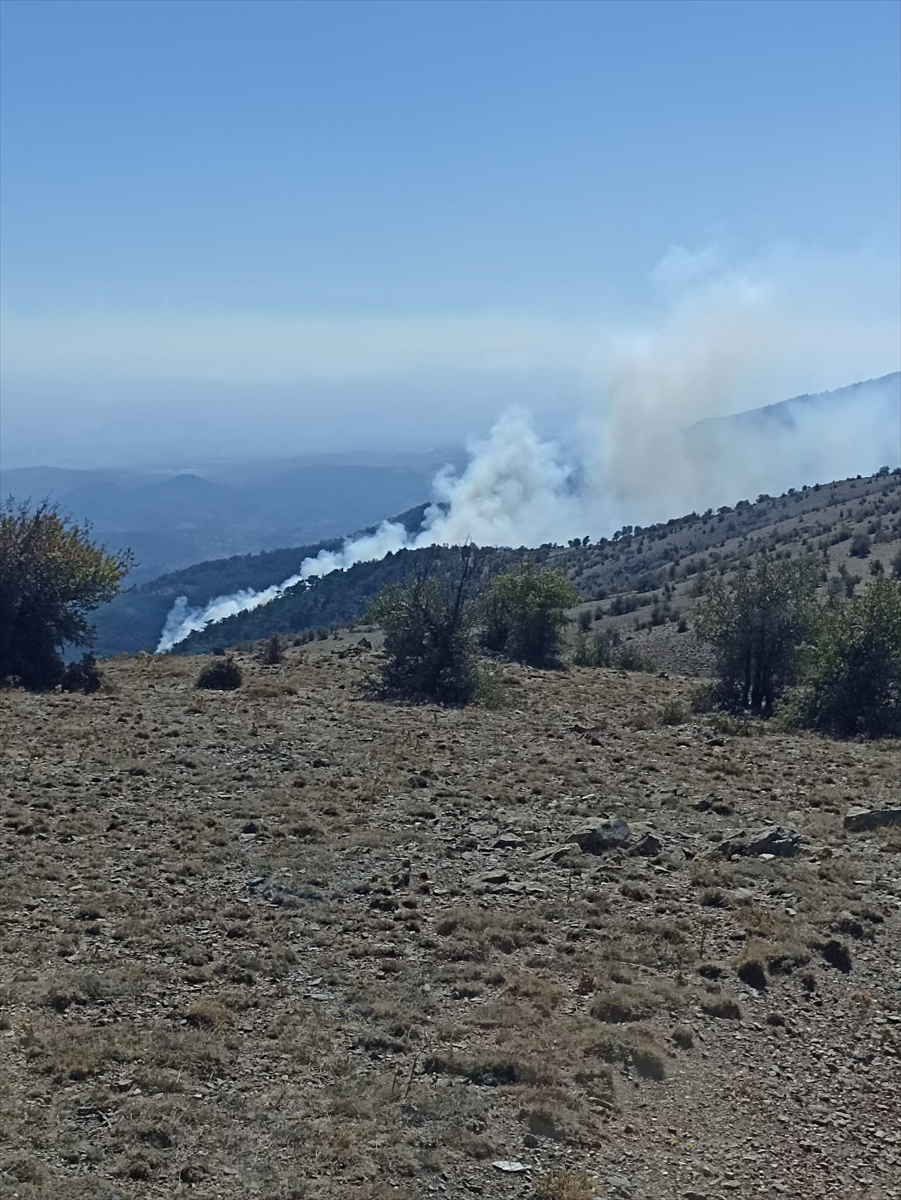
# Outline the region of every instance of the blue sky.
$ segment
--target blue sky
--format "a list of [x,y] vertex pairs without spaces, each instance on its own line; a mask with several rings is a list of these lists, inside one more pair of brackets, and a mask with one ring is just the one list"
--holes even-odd
[[[4,390],[15,436],[49,414],[116,410],[124,425],[152,391],[222,383],[227,404],[247,404],[247,387],[298,384],[294,412],[336,444],[353,436],[340,422],[368,413],[360,429],[393,420],[387,380],[421,372],[437,418],[422,436],[462,436],[468,421],[509,401],[517,377],[562,379],[576,374],[582,388],[603,331],[669,320],[676,290],[723,278],[772,284],[803,325],[850,330],[846,350],[809,369],[810,386],[840,385],[847,370],[875,374],[896,368],[901,190],[901,5],[892,2],[560,3],[100,3],[3,0],[2,18],[2,170],[0,174]],[[481,378],[487,371],[497,383],[448,425],[455,378]],[[347,374],[356,396],[318,409],[310,381]],[[802,364],[770,375],[770,388],[805,384]]]

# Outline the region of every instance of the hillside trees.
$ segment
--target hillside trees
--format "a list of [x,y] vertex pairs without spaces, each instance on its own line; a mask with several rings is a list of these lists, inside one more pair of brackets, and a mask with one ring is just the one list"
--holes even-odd
[[816,610],[814,596],[818,579],[817,567],[811,559],[776,560],[762,554],[751,567],[730,581],[718,580],[712,584],[698,623],[699,635],[713,646],[717,656],[718,699],[725,707],[770,716],[776,700],[797,678],[801,646],[814,630]]
[[481,601],[482,643],[485,649],[508,659],[536,666],[548,666],[558,661],[563,631],[567,622],[566,609],[578,603],[578,593],[563,571],[558,569],[541,569],[530,563],[523,563],[494,577]]
[[842,737],[861,735],[871,737],[901,736],[901,582],[877,576],[864,591],[843,605],[824,608],[815,642],[810,649],[803,684],[791,708],[802,725]]
[[443,704],[465,704],[474,698],[484,679],[477,662],[478,646],[507,659],[545,667],[556,663],[567,618],[565,610],[577,601],[577,592],[562,571],[542,569],[526,562],[495,575],[484,588],[484,580],[497,565],[497,555],[468,546],[449,552],[437,550],[418,566],[417,572],[407,581],[392,583],[381,592],[369,609],[368,619],[384,628],[385,636],[381,682],[385,693],[400,699],[436,701]]
[[75,523],[46,501],[35,508],[9,500],[0,504],[0,680],[15,679],[28,688],[51,688],[63,680],[64,668],[61,651],[65,645],[90,646],[93,632],[86,616],[99,605],[112,599],[133,562],[130,552],[110,554],[90,541],[90,526]]
[[453,559],[438,569],[440,558],[432,554],[420,564],[415,574],[406,581],[388,584],[371,604],[367,619],[383,628],[385,635],[381,682],[385,694],[399,699],[436,702],[447,705],[465,705],[474,698],[479,682],[472,628],[474,600],[484,567],[484,555],[472,546],[463,546]]

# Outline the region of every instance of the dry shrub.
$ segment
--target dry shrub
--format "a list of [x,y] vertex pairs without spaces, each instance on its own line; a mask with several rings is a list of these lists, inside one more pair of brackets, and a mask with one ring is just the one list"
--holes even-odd
[[235,690],[241,686],[243,678],[241,669],[230,655],[225,658],[217,658],[202,670],[196,682],[196,688],[207,690]]
[[534,1185],[534,1200],[594,1200],[598,1193],[599,1183],[585,1171],[577,1170],[562,1170],[539,1178]]

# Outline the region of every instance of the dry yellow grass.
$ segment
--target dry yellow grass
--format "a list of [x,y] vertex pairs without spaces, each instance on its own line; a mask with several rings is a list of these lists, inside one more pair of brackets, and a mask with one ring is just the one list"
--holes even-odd
[[[625,1177],[636,1200],[721,1191],[727,1163],[741,1195],[836,1196],[835,1181],[867,1176],[870,1197],[890,1197],[900,1175],[899,844],[894,834],[846,835],[841,816],[851,803],[884,801],[896,788],[897,748],[775,734],[735,737],[688,713],[693,681],[580,669],[546,674],[509,667],[505,706],[456,711],[383,705],[365,697],[366,657],[340,656],[342,643],[266,668],[244,655],[245,686],[233,694],[196,693],[197,660],[143,659],[108,664],[106,689],[95,696],[0,694],[3,874],[0,878],[0,1194],[27,1200],[190,1196],[373,1200],[441,1195],[589,1200]],[[652,859],[624,854],[537,856],[601,813],[653,827],[664,848]],[[805,840],[796,859],[728,859],[717,850],[726,834],[772,822],[796,828]],[[881,1133],[855,1141],[831,1135],[842,1113],[869,1112]],[[829,965],[822,948],[833,938],[851,949],[850,975]],[[750,959],[763,965],[767,987],[746,986],[737,971]],[[661,723],[659,714],[682,706],[684,723]]]

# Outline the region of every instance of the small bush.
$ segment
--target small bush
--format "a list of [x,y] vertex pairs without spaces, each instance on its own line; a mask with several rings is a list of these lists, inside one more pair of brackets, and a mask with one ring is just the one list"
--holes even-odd
[[849,555],[853,557],[864,558],[868,557],[871,551],[871,539],[864,533],[857,533],[852,539]]
[[632,672],[648,671],[649,667],[647,662],[635,645],[627,643],[617,649],[613,656],[612,665],[621,670]]
[[579,612],[578,619],[578,625],[580,630],[584,633],[588,633],[591,628],[593,621],[592,611],[588,609],[584,609]]
[[243,678],[241,669],[231,656],[219,658],[205,667],[197,678],[196,688],[207,690],[235,690],[241,686]]
[[686,722],[686,713],[681,703],[676,700],[671,700],[664,704],[659,711],[658,715],[658,719],[661,725],[668,726],[677,726]]
[[278,633],[273,633],[264,644],[259,655],[259,661],[265,665],[272,666],[280,664],[284,659],[284,650],[282,641]]
[[102,676],[96,664],[96,660],[92,654],[87,653],[82,656],[80,661],[67,664],[64,670],[61,682],[61,687],[64,692],[72,692],[81,691],[88,695],[101,689]]
[[577,637],[571,661],[573,665],[594,668],[611,666],[615,647],[619,644],[619,635],[605,631],[596,633],[589,639],[581,631]]
[[490,664],[484,664],[478,668],[476,689],[474,695],[475,703],[492,711],[503,707],[506,702],[506,694],[501,673]]

